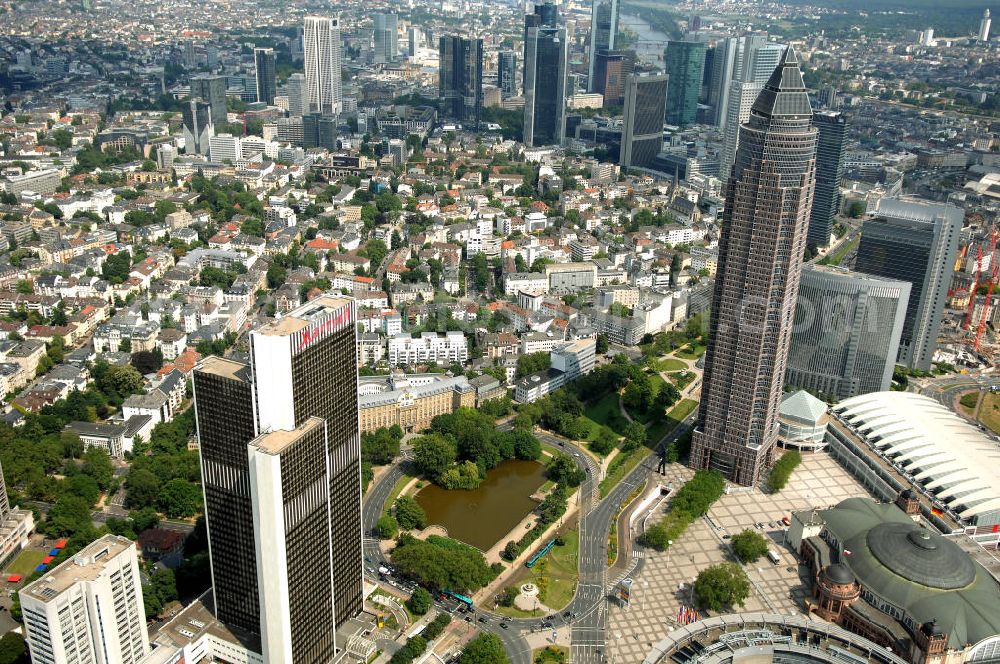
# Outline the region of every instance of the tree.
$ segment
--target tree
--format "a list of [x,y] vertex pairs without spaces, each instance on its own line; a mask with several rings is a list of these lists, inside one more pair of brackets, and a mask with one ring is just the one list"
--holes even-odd
[[403,433],[398,425],[388,428],[382,428],[362,434],[361,441],[361,453],[362,459],[376,465],[383,465],[389,463],[399,454],[401,441]]
[[395,518],[388,514],[384,514],[377,520],[376,529],[380,538],[383,539],[394,539],[398,531],[398,524]]
[[429,434],[416,439],[413,444],[415,465],[421,473],[432,479],[438,477],[456,462],[457,450],[455,445],[443,436],[436,434]]
[[646,444],[648,435],[646,427],[638,422],[630,422],[625,427],[624,433],[625,439],[625,444],[622,448],[629,451],[636,449],[641,446]]
[[626,388],[622,396],[622,403],[628,410],[643,413],[647,412],[651,410],[656,396],[651,380],[644,374],[640,374],[631,381]]
[[561,453],[557,453],[548,463],[546,470],[546,474],[549,479],[557,483],[572,488],[580,485],[586,477],[585,471],[579,468],[572,458],[568,455]]
[[741,561],[745,563],[750,563],[755,562],[766,554],[768,550],[768,543],[766,539],[756,531],[750,529],[746,529],[731,538],[731,544],[734,552]]
[[515,378],[520,378],[527,375],[550,368],[550,354],[547,352],[538,352],[522,355],[518,357]]
[[83,464],[81,469],[84,474],[93,478],[102,490],[107,490],[110,486],[114,476],[114,467],[109,455],[104,449],[95,446],[87,449],[83,454],[82,458]]
[[194,483],[178,477],[171,480],[164,484],[160,492],[159,503],[162,511],[171,517],[189,517],[197,514],[201,507],[202,499],[202,493],[200,487]]
[[395,507],[395,516],[397,521],[401,528],[408,530],[413,529],[423,529],[427,524],[427,519],[426,514],[423,509],[412,496],[401,496],[396,500]]
[[420,540],[404,534],[400,537],[397,545],[391,553],[391,560],[403,575],[412,579],[428,588],[447,589],[457,592],[474,592],[487,584],[495,578],[496,572],[487,564],[483,555],[479,550],[450,538],[432,535],[425,540]]
[[126,498],[125,503],[127,507],[139,509],[158,505],[161,485],[159,478],[150,471],[144,468],[133,468],[129,474],[126,483]]
[[503,643],[495,634],[484,632],[469,641],[459,660],[459,664],[509,664],[509,660],[504,649]]
[[609,346],[609,342],[607,336],[603,334],[599,334],[596,339],[596,348],[595,350],[597,354],[603,354],[608,352]]
[[654,549],[661,552],[666,550],[670,545],[669,533],[663,524],[656,524],[642,533],[638,539],[639,543],[643,545]]
[[145,381],[142,375],[136,368],[130,365],[110,366],[100,379],[98,387],[106,394],[113,394],[123,398],[138,392],[143,388]]
[[0,640],[0,664],[29,664],[29,660],[25,642],[23,636],[14,632],[7,632]]
[[510,435],[513,440],[514,455],[517,459],[524,460],[536,460],[540,458],[541,454],[541,445],[537,438],[529,432],[522,430],[514,430]]
[[45,532],[49,535],[55,537],[67,537],[80,531],[92,529],[90,509],[93,503],[89,503],[83,498],[69,493],[60,497],[50,509],[45,524]]
[[606,427],[601,427],[597,436],[589,445],[590,449],[596,453],[604,456],[610,453],[618,445],[618,437],[611,430]]
[[731,562],[725,562],[705,569],[700,572],[695,582],[694,591],[699,604],[713,611],[719,611],[726,607],[742,606],[750,593],[750,583],[744,571],[738,564]]
[[136,352],[131,355],[130,363],[140,374],[144,375],[156,372],[163,366],[163,359],[162,352],[158,349],[154,351],[142,351]]
[[411,612],[417,615],[423,615],[432,607],[432,598],[429,592],[421,586],[417,586],[406,603]]
[[801,463],[802,457],[800,452],[796,450],[790,450],[783,454],[781,458],[775,463],[770,472],[768,478],[768,486],[772,492],[776,493],[781,491],[787,484],[794,469]]

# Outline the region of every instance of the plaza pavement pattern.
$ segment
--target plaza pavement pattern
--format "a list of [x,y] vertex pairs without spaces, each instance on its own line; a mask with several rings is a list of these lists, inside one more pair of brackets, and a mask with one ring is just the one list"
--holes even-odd
[[[751,594],[741,611],[763,611],[791,614],[803,613],[803,598],[808,594],[807,569],[798,567],[796,554],[783,542],[784,527],[779,521],[791,512],[811,508],[825,508],[850,497],[868,497],[866,491],[826,453],[804,455],[802,464],[795,470],[786,488],[777,495],[766,495],[757,488],[736,491],[719,498],[706,517],[698,520],[664,553],[637,546],[634,554],[641,559],[641,565],[635,574],[630,604],[624,607],[612,602],[608,604],[607,661],[624,664],[642,663],[650,647],[674,627],[680,604],[692,605],[692,582],[702,569],[729,559],[724,535],[735,535],[745,528],[756,529],[755,523],[765,522],[764,534],[772,541],[772,547],[781,557],[781,563],[774,565],[766,557],[745,568],[752,584]],[[669,467],[664,481],[673,481],[678,488],[691,472],[675,464]],[[647,520],[647,525],[655,524],[658,514]]]

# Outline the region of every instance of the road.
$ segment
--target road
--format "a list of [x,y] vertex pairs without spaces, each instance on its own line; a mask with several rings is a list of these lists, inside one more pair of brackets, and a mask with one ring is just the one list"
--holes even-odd
[[[607,575],[608,538],[612,521],[617,518],[623,503],[637,486],[644,485],[657,463],[657,454],[652,452],[601,501],[599,495],[600,468],[591,457],[571,443],[545,432],[535,432],[540,441],[553,446],[566,448],[580,467],[587,471],[587,478],[581,486],[579,581],[575,596],[562,613],[552,619],[556,628],[570,623],[572,627],[572,662],[594,664],[606,661],[607,604],[610,590]],[[381,475],[365,496],[363,507],[366,567],[373,576],[377,576],[377,566],[385,561],[374,533],[375,525],[394,486],[404,474],[404,461],[395,464]],[[480,608],[477,615],[487,618],[487,623],[477,623],[481,629],[494,633],[501,639],[512,664],[531,664],[531,650],[524,637],[526,633],[551,630],[541,627],[541,619],[508,619]],[[687,431],[696,414],[694,412],[660,441],[656,449],[660,449]],[[404,449],[403,458],[409,457],[409,451]],[[571,618],[563,617],[568,612]],[[508,627],[501,627],[503,621]]]
[[[94,523],[105,523],[112,518],[117,518],[121,519],[128,518],[130,512],[123,507],[114,505],[107,505],[104,510],[96,510],[92,511],[91,516]],[[194,527],[191,523],[184,521],[179,521],[168,519],[162,519],[159,523],[157,527],[186,534],[190,533]],[[43,514],[47,514],[53,503],[41,501],[26,500],[24,503],[27,508],[34,504]]]

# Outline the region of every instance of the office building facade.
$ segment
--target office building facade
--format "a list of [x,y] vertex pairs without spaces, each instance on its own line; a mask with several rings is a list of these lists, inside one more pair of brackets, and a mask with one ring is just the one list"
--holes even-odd
[[889,390],[910,291],[909,282],[893,280],[826,266],[808,265],[803,268],[787,367],[786,383],[830,400],[837,400],[868,393]]
[[378,13],[374,17],[373,42],[373,62],[377,64],[391,63],[398,59],[398,15]]
[[114,535],[104,535],[24,588],[19,593],[24,624],[25,638],[34,664],[92,663],[97,664],[139,664],[150,652],[150,648],[135,544],[129,539]]
[[666,120],[668,124],[683,126],[689,125],[695,122],[702,82],[706,48],[705,42],[670,41],[667,46],[665,58],[665,69],[669,78],[666,111]]
[[212,118],[211,104],[200,99],[192,99],[186,102],[182,110],[183,122],[183,133],[185,141],[185,149],[188,154],[197,154],[208,155],[210,150],[210,142],[215,133]]
[[620,0],[593,0],[592,7],[589,53],[589,92],[601,92],[596,88],[595,67],[598,53],[611,51],[615,50],[615,42],[618,29],[620,10]]
[[643,75],[631,74],[626,80],[620,165],[624,167],[649,167],[663,147],[663,128],[668,82],[667,74],[651,75]]
[[626,77],[634,71],[634,62],[630,53],[623,51],[600,50],[596,56],[596,61],[592,76],[592,92],[598,93],[604,96],[604,107],[622,106],[624,102],[625,82]]
[[[205,511],[218,619],[260,636],[264,662],[301,662],[328,661],[336,650],[335,629],[362,609],[362,527],[354,301],[325,294],[250,333],[250,364],[209,357],[195,371],[194,392],[205,492]],[[256,613],[250,600],[257,595]]]
[[287,86],[288,108],[289,115],[293,117],[304,115],[308,108],[308,91],[305,76],[300,73],[293,73],[288,77],[286,85]]
[[227,121],[227,92],[226,76],[202,74],[190,78],[190,95],[192,99],[199,98],[209,104],[211,108],[211,116],[213,124],[221,125]]
[[444,102],[444,107],[450,116],[461,121],[472,123],[478,128],[483,104],[483,88],[482,84],[483,66],[483,43],[481,39],[470,39],[458,36],[442,36],[439,40],[439,96]]
[[254,53],[257,93],[257,101],[273,106],[276,93],[276,57],[272,48],[255,48]]
[[567,68],[568,54],[565,30],[561,28],[546,27],[528,28],[524,78],[524,143],[529,146],[561,144],[565,136]]
[[339,18],[308,16],[305,19],[303,35],[306,85],[307,89],[308,111],[331,114],[338,114],[342,109],[341,56],[341,39]]
[[522,58],[523,62],[527,63],[528,35],[529,28],[546,27],[554,28],[558,27],[558,10],[555,4],[551,2],[534,4],[533,13],[524,15],[524,36]]
[[857,271],[907,282],[911,285],[897,361],[912,369],[929,370],[936,347],[936,340],[951,281],[952,269],[956,258],[964,214],[960,208],[948,205],[897,199],[881,199],[870,213],[872,217],[866,220],[863,227],[855,265]]
[[778,414],[781,398],[815,178],[816,129],[811,124],[811,108],[796,58],[790,48],[753,105],[748,122],[743,126],[733,176],[728,184],[705,364],[702,398],[692,440],[691,467],[716,469],[730,480],[743,485],[755,485],[771,460],[778,433]]
[[809,246],[824,247],[829,244],[833,221],[840,207],[839,185],[843,170],[843,165],[846,143],[846,118],[841,112],[823,111],[815,113],[813,121],[818,131],[817,163],[816,174],[816,189],[810,219],[808,238]]
[[497,86],[499,87],[504,98],[512,97],[517,95],[517,85],[516,78],[517,62],[516,53],[513,51],[501,51],[498,55],[498,63]]

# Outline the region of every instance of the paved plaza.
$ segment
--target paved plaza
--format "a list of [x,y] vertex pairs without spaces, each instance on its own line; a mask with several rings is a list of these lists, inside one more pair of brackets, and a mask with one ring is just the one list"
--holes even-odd
[[[643,560],[632,587],[632,601],[628,607],[610,604],[607,643],[609,661],[623,664],[641,662],[651,646],[673,628],[680,604],[692,604],[692,582],[700,570],[728,559],[724,535],[733,535],[760,522],[765,523],[765,532],[783,560],[776,566],[765,558],[745,568],[754,588],[742,610],[793,614],[802,612],[802,600],[807,591],[795,555],[783,542],[784,529],[779,520],[791,512],[812,507],[825,508],[849,497],[868,496],[862,486],[856,482],[826,453],[805,456],[786,487],[779,495],[765,495],[758,489],[724,495],[713,507],[708,516],[695,522],[667,552],[662,553],[640,548],[635,552]],[[687,469],[670,467],[667,480],[689,478]],[[647,523],[655,523],[655,514]]]

